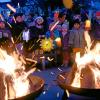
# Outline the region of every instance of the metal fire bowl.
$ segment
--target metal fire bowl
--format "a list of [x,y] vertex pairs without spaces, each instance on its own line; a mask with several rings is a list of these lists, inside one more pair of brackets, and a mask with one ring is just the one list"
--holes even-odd
[[44,87],[44,80],[41,78],[37,76],[30,75],[29,78],[29,79],[31,82],[32,87],[30,91],[32,91],[30,93],[24,96],[16,98],[11,98],[11,97],[7,100],[33,100],[39,96],[42,92]]
[[[66,73],[62,73],[57,76],[57,83],[64,91],[68,90],[69,92],[70,93],[71,93],[82,96],[91,97],[99,97],[100,99],[100,89],[93,89],[85,88],[81,88],[73,87],[67,84],[66,85],[66,81],[68,74],[69,73],[64,72]],[[61,75],[64,77],[63,79],[61,76]],[[64,78],[65,78],[65,79],[64,80]]]

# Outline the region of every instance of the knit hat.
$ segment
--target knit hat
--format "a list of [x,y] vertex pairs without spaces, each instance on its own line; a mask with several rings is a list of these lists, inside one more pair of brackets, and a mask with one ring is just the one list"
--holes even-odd
[[22,18],[23,14],[24,13],[17,13],[14,15],[15,19],[19,16],[21,16]]
[[77,19],[73,21],[73,25],[77,23],[77,24],[81,24],[80,23],[79,19]]
[[44,21],[44,19],[40,16],[38,17],[36,17],[35,22],[38,24],[42,24]]

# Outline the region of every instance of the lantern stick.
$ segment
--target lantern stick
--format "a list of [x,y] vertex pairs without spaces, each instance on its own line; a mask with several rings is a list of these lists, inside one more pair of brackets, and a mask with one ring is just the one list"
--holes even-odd
[[58,25],[59,21],[58,21],[51,27],[50,31],[54,31],[52,30]]
[[16,9],[9,4],[7,4],[7,7],[15,13],[16,13]]
[[3,22],[4,20],[4,19],[2,15],[0,13],[0,17]]

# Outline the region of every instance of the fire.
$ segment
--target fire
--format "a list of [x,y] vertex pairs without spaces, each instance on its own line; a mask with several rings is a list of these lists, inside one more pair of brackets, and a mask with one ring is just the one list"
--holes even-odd
[[[82,87],[81,81],[84,77],[82,70],[87,69],[85,68],[89,68],[90,72],[91,70],[91,75],[92,75],[94,76],[89,78],[92,79],[94,84],[94,85],[93,87],[98,89],[99,87],[100,89],[100,43],[97,43],[93,49],[91,49],[92,44],[91,39],[87,31],[83,34],[85,35],[85,40],[87,45],[86,50],[86,51],[83,56],[80,56],[80,52],[77,52],[76,55],[75,61],[77,65],[77,67],[76,65],[77,69],[75,73],[75,76],[71,84],[73,87],[78,87],[78,88]],[[88,78],[87,80],[89,80]],[[87,86],[86,88],[88,88]]]
[[[19,78],[14,80],[14,88],[16,93],[16,97],[20,97],[30,92],[29,89],[30,88],[29,84],[29,80],[22,80],[22,78],[20,76]],[[23,93],[23,91],[24,91],[24,92]]]
[[6,94],[5,98],[8,98],[3,100],[6,100],[10,97],[15,98],[19,97],[24,96],[30,93],[30,86],[29,82],[30,83],[28,78],[27,78],[30,74],[36,70],[36,68],[31,69],[29,72],[25,72],[25,63],[24,59],[15,52],[14,52],[10,55],[7,54],[7,52],[1,49],[0,50],[0,73],[4,73],[3,74],[5,77],[4,81],[3,79],[4,83],[2,84],[5,84],[6,89],[9,89],[6,91],[9,91],[8,95],[6,92],[5,96]]

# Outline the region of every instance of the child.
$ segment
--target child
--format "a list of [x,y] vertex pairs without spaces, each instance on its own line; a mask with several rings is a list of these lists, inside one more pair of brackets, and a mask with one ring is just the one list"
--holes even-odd
[[63,57],[63,65],[66,66],[70,64],[70,53],[68,44],[69,38],[69,33],[70,35],[68,28],[69,30],[69,25],[67,24],[63,24],[62,27],[62,43]]

